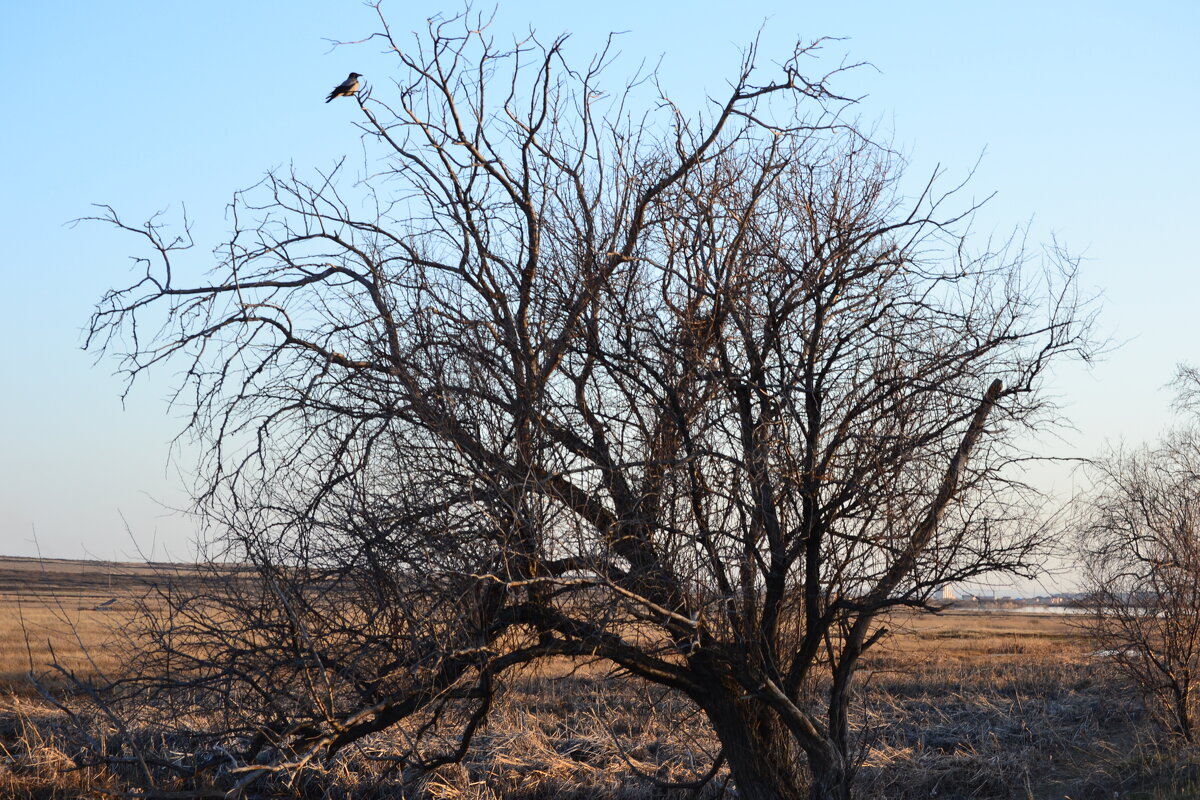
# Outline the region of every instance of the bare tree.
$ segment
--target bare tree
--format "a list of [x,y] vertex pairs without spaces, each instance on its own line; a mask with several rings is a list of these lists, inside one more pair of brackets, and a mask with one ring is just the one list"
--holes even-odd
[[222,531],[223,557],[255,564],[262,579],[177,603],[156,634],[139,688],[227,710],[222,734],[242,734],[245,779],[338,749],[408,719],[426,733],[462,719],[460,758],[508,670],[549,657],[599,658],[689,698],[707,715],[743,798],[848,798],[857,757],[851,722],[852,681],[863,654],[885,634],[881,615],[898,607],[923,608],[935,586],[989,573],[1035,570],[1045,542],[1020,476],[1020,437],[1050,420],[1040,380],[1055,359],[1086,352],[1087,320],[1074,299],[1069,262],[1031,273],[1019,243],[973,250],[965,235],[971,206],[952,211],[933,179],[918,196],[904,197],[899,159],[843,118],[848,102],[801,68],[820,43],[799,46],[772,81],[760,81],[752,47],[725,98],[690,116],[657,91],[647,112],[634,110],[655,82],[642,75],[615,92],[601,84],[607,51],[579,70],[568,66],[561,39],[499,48],[476,20],[438,20],[410,45],[381,32],[398,61],[396,89],[360,95],[363,136],[382,169],[343,193],[340,173],[271,175],[232,204],[233,233],[204,280],[188,274],[190,237],[173,238],[155,223],[129,227],[110,209],[102,218],[143,237],[151,253],[134,285],[107,293],[92,319],[89,346],[122,353],[130,380],[167,362],[184,365],[180,394],[206,452],[197,504]]
[[[1200,431],[1193,428],[1177,430],[1152,447],[1113,454],[1092,464],[1095,483],[1084,505],[1078,528],[1079,545],[1085,572],[1088,615],[1084,624],[1117,666],[1135,682],[1167,730],[1189,743],[1195,741],[1200,669]],[[1193,401],[1195,376],[1181,371],[1181,402],[1186,405]]]

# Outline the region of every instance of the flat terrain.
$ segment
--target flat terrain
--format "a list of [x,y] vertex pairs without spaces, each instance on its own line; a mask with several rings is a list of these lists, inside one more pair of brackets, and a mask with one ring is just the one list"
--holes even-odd
[[[205,579],[200,572],[188,565],[0,557],[0,690],[19,691],[28,689],[26,677],[31,668],[38,672],[57,657],[59,663],[86,670],[99,655],[96,647],[129,621],[139,602],[163,586],[162,575],[169,574],[174,587]],[[1049,654],[1080,656],[1088,647],[1067,616],[1010,612],[960,612],[952,609],[937,615],[905,614],[889,622],[894,634],[879,652],[924,661],[979,659],[999,663],[1006,656]]]
[[169,572],[176,583],[201,579],[195,567],[161,564],[0,557],[0,690],[26,695],[34,691],[27,678],[29,672],[44,673],[52,662],[85,678],[100,672],[111,675],[121,667],[116,655],[104,645],[129,621],[139,601],[157,590],[163,574]]
[[[1116,797],[1152,800],[1200,796],[1194,757],[1163,748],[1135,694],[1092,649],[1071,618],[1057,615],[949,610],[940,614],[902,614],[887,620],[893,634],[872,652],[861,670],[855,712],[863,764],[857,785],[862,799],[989,798],[1008,800],[1096,800]],[[328,768],[313,766],[305,778],[313,792],[270,796],[470,798],[641,800],[694,795],[661,789],[661,781],[687,781],[705,770],[719,748],[690,705],[597,664],[577,669],[553,663],[513,678],[463,762],[413,780],[391,767],[395,739],[407,734],[401,727],[363,745],[356,755]],[[120,676],[123,665],[118,649],[107,646],[131,620],[140,602],[152,603],[166,570],[175,582],[205,579],[194,567],[0,558],[0,797],[29,798],[129,795],[128,777],[101,766],[79,764],[79,732],[28,681],[30,672],[41,675],[52,694],[66,685],[65,674]],[[699,797],[736,797],[721,787],[728,776],[723,770]]]

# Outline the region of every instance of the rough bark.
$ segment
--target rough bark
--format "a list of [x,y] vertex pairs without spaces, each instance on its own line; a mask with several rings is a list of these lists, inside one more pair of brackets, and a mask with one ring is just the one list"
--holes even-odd
[[748,699],[739,699],[723,693],[710,695],[704,708],[722,745],[740,796],[752,800],[801,800],[809,795],[805,771],[805,755],[796,744],[795,739],[773,712]]

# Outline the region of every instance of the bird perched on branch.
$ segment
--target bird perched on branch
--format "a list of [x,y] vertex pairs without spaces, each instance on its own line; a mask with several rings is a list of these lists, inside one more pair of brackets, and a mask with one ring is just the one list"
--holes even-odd
[[336,97],[348,97],[357,93],[360,86],[359,79],[361,75],[355,72],[351,72],[346,80],[333,89],[326,101],[327,103],[331,101]]

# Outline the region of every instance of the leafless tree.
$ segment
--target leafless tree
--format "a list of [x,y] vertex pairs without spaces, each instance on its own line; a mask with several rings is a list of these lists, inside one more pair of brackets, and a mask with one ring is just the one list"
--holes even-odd
[[190,234],[174,238],[155,222],[130,227],[109,208],[102,219],[142,236],[150,251],[134,285],[107,293],[92,319],[88,346],[122,354],[130,380],[167,363],[182,365],[180,395],[205,452],[197,505],[221,530],[222,557],[255,564],[261,579],[171,604],[137,688],[224,709],[223,733],[241,734],[244,778],[341,749],[367,735],[418,718],[420,733],[443,729],[452,708],[462,722],[460,758],[509,670],[550,657],[602,660],[689,698],[709,719],[743,798],[848,798],[857,755],[851,724],[854,671],[895,607],[923,608],[934,587],[991,573],[1034,571],[1046,542],[1021,479],[1022,437],[1052,419],[1040,383],[1051,362],[1087,351],[1088,318],[1075,299],[1070,262],[1043,254],[1035,271],[1019,242],[973,247],[966,234],[971,212],[933,180],[911,197],[902,192],[900,159],[845,119],[848,101],[803,72],[820,43],[803,45],[764,83],[751,47],[726,96],[691,116],[641,75],[615,91],[601,81],[610,53],[571,68],[561,39],[499,47],[475,19],[436,20],[411,43],[378,33],[397,58],[396,85],[360,95],[362,131],[376,171],[344,192],[341,172],[271,175],[232,203],[233,232],[203,279],[190,272]]
[[[1085,623],[1102,649],[1140,688],[1169,731],[1189,743],[1195,741],[1200,669],[1200,429],[1188,428],[1175,431],[1154,446],[1114,454],[1093,464],[1095,485],[1086,499],[1078,533],[1088,593],[1086,605],[1091,613]],[[1180,376],[1181,404],[1189,404],[1194,396],[1195,376],[1183,371]]]

